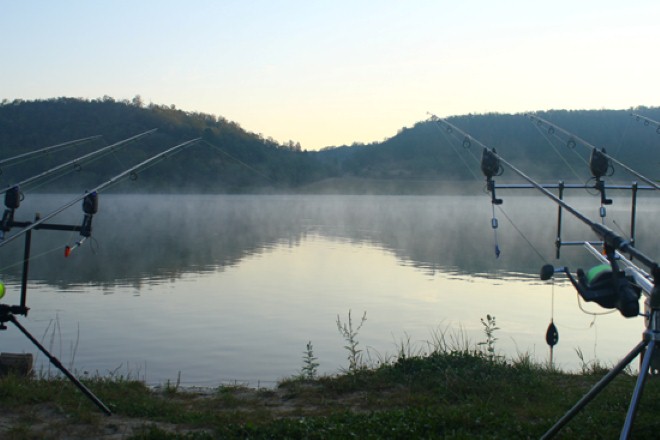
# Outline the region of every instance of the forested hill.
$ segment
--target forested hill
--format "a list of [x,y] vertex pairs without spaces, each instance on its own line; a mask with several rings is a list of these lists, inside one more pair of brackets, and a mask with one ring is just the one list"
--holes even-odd
[[[637,108],[632,112],[628,110],[572,111],[551,111],[534,113],[539,117],[552,123],[552,128],[534,121],[524,114],[497,114],[469,115],[446,118],[448,122],[466,132],[472,138],[491,148],[495,148],[501,156],[531,176],[543,180],[583,183],[591,176],[588,164],[591,148],[578,143],[572,148],[571,137],[563,134],[559,128],[599,148],[604,148],[609,155],[650,178],[660,179],[660,136],[655,127],[631,115],[639,114],[656,121],[660,120],[660,108]],[[344,173],[374,178],[466,180],[483,179],[480,168],[481,149],[476,142],[464,142],[464,137],[439,122],[423,121],[410,128],[404,128],[395,136],[381,143],[330,148],[320,152],[326,161],[330,161]],[[605,179],[630,182],[633,176],[614,166],[614,174]],[[513,180],[517,177],[507,169],[499,181]]]
[[[57,179],[39,183],[41,190],[67,190],[91,187],[158,152],[187,140],[200,137],[209,143],[200,143],[139,173],[139,183],[123,182],[117,189],[131,191],[278,192],[426,192],[441,189],[445,183],[484,181],[478,164],[482,152],[475,141],[466,149],[462,137],[431,120],[422,121],[382,142],[325,148],[321,151],[301,151],[300,145],[291,141],[283,145],[271,139],[243,130],[238,123],[211,115],[187,112],[170,107],[143,104],[139,98],[119,102],[106,97],[97,101],[65,98],[36,101],[4,101],[0,107],[0,160],[43,147],[89,136],[101,135],[102,139],[93,144],[53,152],[35,159],[1,167],[0,183],[4,187],[98,148],[155,128],[156,132],[81,167]],[[486,114],[450,117],[448,121],[489,147],[493,147],[506,159],[530,175],[542,181],[584,183],[589,177],[588,160],[590,149],[580,144],[571,149],[561,131],[538,125],[524,115]],[[621,162],[653,179],[660,179],[660,137],[655,127],[633,117],[628,110],[543,111],[537,115],[606,151]],[[629,182],[636,179],[615,166],[610,181]],[[643,108],[633,111],[654,120],[660,120],[660,108]],[[498,181],[502,182],[518,180],[508,170]]]
[[114,143],[155,128],[155,133],[117,149],[101,160],[82,166],[82,171],[53,181],[49,188],[72,188],[82,183],[89,187],[161,151],[188,140],[200,137],[209,142],[192,146],[140,173],[139,190],[226,192],[238,192],[268,187],[287,188],[324,178],[327,173],[312,155],[299,151],[293,143],[281,145],[244,130],[236,123],[212,115],[185,112],[171,107],[154,105],[144,106],[138,97],[130,101],[118,102],[107,97],[99,100],[86,100],[63,98],[38,101],[22,101],[4,102],[0,107],[0,160],[31,150],[89,136],[103,135],[102,145],[76,147],[75,151],[65,150],[11,167],[3,167],[2,184],[8,184],[61,163],[67,159],[85,154],[95,148]]

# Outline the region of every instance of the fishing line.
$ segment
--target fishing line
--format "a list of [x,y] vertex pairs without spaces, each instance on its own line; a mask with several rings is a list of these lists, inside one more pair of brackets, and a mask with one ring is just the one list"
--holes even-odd
[[[74,242],[73,246],[65,245],[64,257],[67,258],[69,257],[72,251],[79,247],[88,240],[90,240],[90,245],[88,246],[94,256],[96,254],[99,247],[98,242],[95,237],[91,236],[87,237],[85,236]],[[72,239],[68,242],[73,241]]]
[[[578,180],[583,179],[558,150],[547,135],[546,136],[545,130],[541,130],[542,123],[539,119],[536,124],[534,124],[537,130],[553,149]],[[593,180],[598,180],[594,177],[592,177],[585,182],[585,191],[590,195],[594,196],[599,194],[598,189],[592,192],[589,187],[589,183]],[[602,197],[599,213],[601,219],[601,223],[605,225],[605,215],[606,211],[604,205]],[[546,131],[558,140],[563,141],[556,133],[554,128],[551,124]],[[576,152],[574,148],[570,148],[580,160],[586,163],[587,166],[590,166],[586,160]],[[613,167],[608,177],[614,174]],[[535,117],[530,116],[531,120]]]
[[[620,278],[616,257],[619,251],[624,252],[637,259],[652,270],[656,282],[660,276],[660,270],[657,263],[637,249],[628,241],[617,235],[603,224],[592,221],[560,198],[549,191],[510,163],[500,157],[495,150],[484,148],[482,159],[482,171],[491,184],[489,188],[495,202],[495,185],[491,178],[494,174],[494,170],[504,164],[520,177],[527,181],[535,188],[555,202],[560,208],[564,209],[591,228],[602,240],[605,247],[614,285],[610,288],[612,281],[605,278],[599,280],[599,274],[609,273],[596,266],[597,271],[590,270],[589,274],[585,274],[582,270],[578,270],[577,280],[572,276],[566,267],[557,269],[550,265],[544,266],[541,272],[541,279],[545,280],[551,278],[553,273],[565,272],[578,292],[578,305],[583,312],[592,316],[607,314],[587,312],[581,305],[579,296],[583,296],[586,301],[594,301],[605,308],[616,309],[625,317],[634,317],[639,315],[639,298],[641,286],[634,287],[626,278]],[[551,357],[554,344],[558,341],[558,333],[552,320],[546,333],[546,339],[551,350]],[[592,152],[592,163],[595,157],[600,160],[593,167],[590,162],[590,167],[594,176],[603,176],[604,165],[610,165],[597,157],[595,148]],[[657,302],[657,286],[653,286],[652,290],[648,290],[652,309],[650,318],[654,317],[654,301]],[[598,281],[608,283],[608,289],[599,287]],[[601,191],[601,209],[606,195]],[[648,368],[649,358],[645,357],[645,368]]]
[[[134,181],[138,180],[139,174],[159,164],[164,160],[168,159],[181,152],[183,148],[174,151],[168,154],[162,155],[156,159],[141,167],[128,173],[129,180]],[[122,180],[118,179],[106,186],[105,188],[108,189],[112,188],[122,182]]]
[[501,250],[499,246],[498,236],[497,232],[498,226],[498,221],[495,215],[495,204],[491,204],[492,210],[492,212],[491,227],[493,231],[494,243],[494,251],[497,259],[501,254]]
[[[606,249],[609,249],[607,261],[615,265],[617,254],[627,254],[631,258],[635,258],[652,271],[654,278],[657,279],[660,277],[660,267],[658,263],[631,244],[630,242],[615,234],[612,230],[601,224],[596,223],[539,184],[513,165],[499,156],[493,149],[488,153],[493,158],[504,164],[516,174],[528,182],[535,188],[543,194],[587,226],[603,240]],[[651,290],[655,291],[655,286],[643,287],[647,284],[643,283],[639,286],[643,288],[649,295],[653,296]],[[624,316],[628,317],[627,313],[633,313],[632,308],[621,308],[620,310]],[[621,260],[627,261],[622,255]],[[633,277],[637,272],[633,270]],[[566,272],[568,274],[567,268],[563,268]],[[627,293],[632,294],[628,288]],[[586,242],[583,244],[587,245],[590,243]],[[550,267],[551,272],[554,268]],[[632,269],[636,269],[635,265]]]
[[[61,206],[57,209],[40,218],[4,240],[0,242],[0,247],[5,245],[42,224],[46,221],[62,212],[72,206],[76,203],[96,194],[103,189],[113,184],[139,169],[145,167],[149,164],[166,156],[171,153],[199,142],[202,138],[196,138],[174,146],[153,156],[126,170],[114,176],[110,179]],[[83,202],[83,208],[86,206]]]
[[554,322],[554,312],[555,290],[555,284],[553,278],[551,285],[551,319],[547,329],[545,337],[547,345],[549,346],[549,355],[550,353],[549,362],[550,366],[554,366],[554,346],[558,343],[559,337],[558,330]]
[[66,142],[20,154],[12,157],[0,160],[0,166],[5,166],[10,163],[17,162],[9,166],[12,166],[20,164],[33,159],[29,156],[35,156],[44,153],[49,153],[58,149],[64,149],[80,145],[103,137],[100,135],[93,136]]
[[[590,316],[594,317],[612,314],[612,313],[616,312],[616,309],[610,311],[602,312],[592,312],[585,309],[581,299],[580,295],[576,293],[578,307],[584,314]],[[555,299],[556,287],[555,279],[551,277],[551,320],[550,325],[556,324],[554,322]],[[593,320],[591,325],[584,327],[575,327],[565,324],[566,323],[561,324],[561,327],[567,329],[577,331],[587,331],[593,326]],[[556,326],[555,329],[556,332]],[[558,334],[557,337],[558,340]]]
[[620,140],[619,141],[618,145],[614,154],[614,156],[619,156],[620,151],[623,144],[624,139],[626,138],[630,127],[632,123],[632,119],[628,119],[628,121],[625,128]]
[[594,312],[586,310],[582,302],[581,296],[576,292],[577,301],[579,309],[586,315],[595,316],[593,317],[607,315],[617,312],[617,309],[613,309],[609,311],[598,312]]
[[592,151],[592,155],[597,153],[611,162],[616,164],[631,174],[642,180],[656,190],[660,190],[660,185],[656,182],[648,178],[641,174],[609,155],[602,149],[600,150],[596,147],[580,137],[557,126],[536,115],[530,115],[530,118],[535,119],[542,123],[547,125],[547,126],[560,131],[570,138],[568,142],[572,142],[574,144],[579,143]]
[[[166,158],[160,158],[153,163],[145,166],[139,170],[140,173],[149,169],[153,166],[159,163]],[[138,175],[140,174],[136,171],[132,171],[134,172],[129,173],[129,180],[134,181],[138,180]],[[110,189],[123,182],[123,180],[117,180],[107,186],[106,189]]]
[[[566,166],[573,174],[578,180],[583,180],[583,177],[579,175],[575,169],[571,165],[565,157],[560,152],[549,137],[547,135],[545,131],[540,128],[539,124],[534,124],[535,128],[548,143],[555,152],[559,158],[563,161]],[[572,149],[579,158],[584,161],[584,159],[573,149]],[[552,134],[555,138],[559,139],[553,130]]]
[[551,280],[551,323],[553,322],[554,318],[555,297],[555,281],[553,277]]
[[125,145],[144,136],[151,134],[157,130],[155,128],[110,145],[104,147],[82,156],[66,162],[45,171],[32,176],[17,183],[0,190],[0,192],[5,192],[15,186],[23,186],[39,180],[49,175],[60,171],[73,164],[73,170],[79,169],[80,163],[84,163],[89,159],[90,163],[93,157],[102,153],[107,154],[108,150],[113,149],[121,145]]
[[98,242],[95,237],[90,234],[80,235],[80,238],[76,240],[73,236],[74,234],[72,233],[69,239],[65,242],[69,243],[73,242],[73,245],[65,244],[64,253],[64,257],[68,258],[73,251],[82,245],[89,240],[89,245],[88,247],[91,251],[94,256],[98,248]]
[[630,236],[626,235],[626,233],[614,219],[613,218],[612,222],[616,227],[619,231],[621,235],[625,237],[629,242],[630,240]]
[[[27,188],[32,191],[42,188],[58,179],[74,172],[80,172],[84,169],[80,163],[73,163],[72,167],[58,174],[54,174],[51,178],[43,180],[38,184],[28,184]],[[110,155],[115,157],[121,168],[126,168],[117,155],[117,148],[113,148],[109,150],[97,155],[92,158],[85,161],[85,167],[86,167]],[[24,189],[23,185],[21,189]]]
[[[453,143],[445,131],[441,129],[436,120],[432,119],[438,117],[428,112],[427,112],[431,117],[435,127],[440,132],[452,149],[456,154],[468,170],[477,181],[481,182],[481,179],[469,165],[466,161],[462,154],[460,154],[457,148],[453,144]],[[478,159],[473,155],[469,148],[464,148],[475,160],[478,164]],[[451,131],[448,132],[451,133]]]
[[[136,172],[134,170],[138,168],[142,165],[142,169],[147,169],[164,159],[177,153],[183,150],[184,146],[190,145],[199,140],[189,141],[171,148],[165,152],[163,152],[148,159],[115,177],[104,184],[100,185],[96,189],[85,194],[84,197],[88,194],[97,192],[102,188],[111,187],[118,183],[125,175]],[[68,257],[73,250],[81,245],[88,238],[92,238],[90,250],[95,254],[99,247],[98,241],[93,237],[84,236],[72,246],[67,245],[65,248],[65,257]],[[61,250],[61,246],[30,257],[28,261],[35,260],[58,250]],[[72,205],[82,198],[79,198],[74,201],[66,205],[55,212],[48,215],[48,218],[52,217]],[[10,238],[10,240],[22,232],[33,228],[38,223],[42,223],[46,218],[42,218],[24,229]],[[21,261],[7,266],[1,270],[23,264],[27,261],[23,258]],[[71,242],[75,234],[72,232],[67,242]],[[5,242],[0,242],[1,246]]]
[[660,122],[654,120],[641,115],[635,113],[631,113],[631,116],[634,116],[637,122],[638,122],[643,119],[645,127],[646,126],[652,125],[656,126],[656,133],[660,135]]
[[5,266],[0,268],[0,272],[3,272],[10,268],[23,265],[27,261],[31,261],[43,257],[54,252],[61,252],[62,247],[59,245],[56,247],[54,247],[41,253],[35,255],[31,255],[27,260],[23,258],[19,261]]
[[[453,143],[461,141],[461,139],[453,134],[453,130],[448,126],[446,132],[440,128],[437,120],[437,116],[426,112],[432,116],[432,121],[436,123],[435,125],[452,149],[461,160],[467,169],[472,175],[477,182],[481,183],[482,179],[468,164],[460,153],[458,149]],[[480,162],[479,158],[472,152],[470,145],[466,145],[466,140],[470,140],[466,136],[462,141],[462,147],[478,165]],[[486,185],[483,186],[483,194],[488,195],[488,191]],[[493,224],[495,224],[496,220],[493,209],[493,215],[492,219],[494,220]],[[455,140],[449,137],[446,133],[450,133]],[[493,229],[497,229],[496,225]],[[496,232],[494,236],[497,236]],[[497,244],[497,239],[495,241]]]
[[501,205],[497,205],[500,211],[524,240],[531,248],[536,254],[542,262],[547,264],[548,261],[540,252],[517,226],[513,221],[507,214]]
[[[91,236],[92,218],[98,211],[98,192],[113,184],[141,168],[170,155],[185,147],[198,143],[202,138],[197,138],[179,144],[159,153],[116,175],[92,189],[77,197],[42,217],[36,219],[32,222],[13,222],[13,210],[18,207],[17,198],[18,186],[7,189],[10,202],[6,202],[11,214],[9,226],[24,226],[21,230],[0,242],[1,247],[26,234],[25,254],[29,254],[30,237],[32,229],[41,229],[64,230],[75,227],[82,237],[79,243]],[[15,314],[27,316],[29,309],[26,305],[27,289],[27,263],[24,266],[21,288],[21,305],[3,306],[1,319],[2,328],[6,328],[4,322],[11,322],[43,353],[47,356],[51,364],[55,366],[77,387],[104,412],[109,415],[113,413],[96,396],[69,371],[26,329],[17,320]],[[84,216],[81,226],[44,224],[48,220],[59,214],[81,200]],[[43,177],[44,173],[32,177],[30,181]],[[67,165],[64,164],[46,172],[52,172]],[[70,252],[70,248],[65,248],[65,257]],[[3,215],[3,224],[6,219]],[[27,262],[27,257],[23,262]]]
[[[73,240],[73,232],[68,242],[74,241],[73,246],[66,245],[64,256],[69,257],[70,253],[83,244],[86,240],[92,238],[90,248],[93,254],[95,255],[96,251],[99,247],[98,242],[93,236],[85,236],[76,241]],[[161,153],[157,158],[143,162],[143,163],[148,162],[143,166],[139,167],[140,172],[145,171],[158,164],[162,161],[171,157],[182,151],[184,148],[178,148],[169,153]],[[133,167],[128,175],[130,180],[135,181],[138,177],[137,171],[134,169],[137,167]],[[122,181],[121,179],[117,179],[104,187],[104,189],[110,189],[118,184]]]
[[113,157],[120,166],[122,168],[126,168],[125,164],[121,161],[117,154],[117,153],[113,148],[112,153],[112,155]]
[[[542,135],[568,168],[569,168],[575,177],[579,180],[583,179],[558,150],[541,128],[543,124],[539,117],[536,124],[534,124],[538,132]],[[589,167],[591,166],[587,160],[575,151],[575,141],[571,138],[567,141],[558,136],[553,126],[549,124],[547,132],[560,142],[565,142],[569,149],[573,151],[576,156]],[[598,195],[601,193],[596,189],[592,191],[588,184],[593,180],[599,181],[594,177],[590,177],[584,184],[585,190],[589,195],[594,196]],[[601,206],[599,213],[602,223],[605,223],[605,211],[602,198],[601,199]],[[534,116],[530,115],[530,119],[534,121]],[[611,172],[608,176],[612,175],[614,171],[613,167]],[[595,183],[592,188],[597,188]]]
[[221,153],[249,169],[262,177],[263,177],[272,183],[276,183],[274,180],[257,169],[244,162],[225,151],[221,148],[205,140],[201,140],[209,146],[217,150]]
[[[463,137],[462,144],[463,147],[477,163],[481,162],[479,158],[469,148],[473,138],[466,133],[444,120],[431,113],[427,112],[431,116],[431,120],[436,123],[436,126],[447,140],[450,146],[461,159],[476,180],[480,182],[482,181],[472,170],[452,142],[451,139],[448,139],[447,133],[452,135],[457,141],[461,141],[454,131],[461,132]],[[496,205],[500,211],[515,230],[531,248],[535,252],[542,262],[547,263],[547,261],[516,224],[507,214],[501,204]],[[499,226],[497,218],[495,214],[495,203],[491,203],[492,210],[491,227],[493,229],[494,245],[495,254],[497,259],[501,254],[497,230]],[[440,120],[447,125],[446,131],[440,128]],[[477,140],[473,141],[484,148],[488,148]],[[483,193],[488,194],[487,186]]]
[[75,171],[78,172],[82,169],[80,168],[78,169],[71,169],[60,174],[55,174],[49,178],[41,180],[38,184],[33,182],[29,183],[26,185],[21,185],[21,192],[24,193],[27,191],[34,191],[46,186],[51,183],[60,178]]
[[[464,159],[462,154],[459,153],[458,148],[453,145],[453,141],[449,139],[447,135],[439,126],[438,121],[441,119],[427,111],[427,114],[431,115],[431,119],[435,124],[445,138],[452,149],[477,181],[481,183],[481,180]],[[495,203],[491,203],[492,210],[491,225],[493,231],[494,249],[496,258],[499,258],[501,254],[501,250],[499,244],[497,231],[498,227],[498,220],[495,214]],[[462,145],[463,149],[467,151],[478,164],[479,160],[470,149],[471,145],[471,139],[467,134],[463,133]],[[457,141],[461,141],[458,136],[454,132],[454,126],[443,120],[447,125],[446,132],[452,135]],[[484,194],[488,194],[487,187],[484,187]],[[507,220],[511,222],[511,218]]]

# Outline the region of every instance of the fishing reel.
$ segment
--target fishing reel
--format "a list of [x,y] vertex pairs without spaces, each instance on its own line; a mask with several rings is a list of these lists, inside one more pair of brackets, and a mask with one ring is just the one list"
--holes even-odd
[[548,280],[556,273],[565,273],[571,283],[583,299],[588,302],[594,302],[604,308],[617,309],[626,318],[634,317],[639,315],[639,299],[641,295],[641,288],[635,284],[633,279],[617,268],[616,264],[603,264],[593,267],[586,272],[582,269],[578,269],[576,273],[577,278],[571,274],[567,267],[556,268],[549,264],[542,267],[540,275],[541,280]]

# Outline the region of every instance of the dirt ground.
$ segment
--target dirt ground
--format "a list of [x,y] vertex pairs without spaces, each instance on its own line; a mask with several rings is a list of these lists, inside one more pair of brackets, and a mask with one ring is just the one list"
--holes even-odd
[[136,433],[141,429],[155,424],[168,431],[177,432],[177,427],[173,425],[159,424],[143,419],[129,418],[115,415],[109,416],[101,416],[95,420],[91,420],[87,423],[78,421],[72,422],[71,417],[52,404],[36,406],[30,414],[20,414],[4,411],[0,418],[0,438],[7,439],[49,439],[66,440],[99,439],[116,440],[125,439]]
[[[0,439],[6,440],[21,439],[84,440],[91,439],[116,440],[125,439],[152,426],[171,432],[184,433],[204,430],[184,426],[153,421],[146,418],[134,418],[114,414],[108,417],[101,412],[93,413],[87,421],[76,418],[54,403],[34,405],[27,411],[23,409],[17,411],[10,408],[3,408],[0,412]],[[311,414],[319,410],[320,406],[343,406],[354,407],[360,399],[358,395],[341,397],[341,402],[329,398],[320,404],[303,393],[296,395],[285,389],[259,390],[239,387],[234,389],[223,390],[223,396],[232,401],[225,411],[265,409],[276,417],[298,416],[302,414]],[[180,390],[175,395],[162,398],[175,399],[183,393],[187,402],[207,399],[217,394],[217,390],[205,389]]]

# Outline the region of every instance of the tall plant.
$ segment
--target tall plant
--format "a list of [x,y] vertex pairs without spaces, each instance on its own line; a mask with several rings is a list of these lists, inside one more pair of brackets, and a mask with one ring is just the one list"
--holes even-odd
[[314,357],[312,341],[307,342],[306,349],[303,353],[303,366],[301,372],[301,376],[303,379],[312,380],[317,377],[317,369],[319,365],[317,357]]
[[343,347],[349,352],[347,358],[349,363],[348,373],[354,373],[363,366],[362,359],[362,350],[358,348],[359,343],[357,339],[358,333],[366,321],[366,311],[364,312],[359,324],[354,328],[351,312],[349,309],[348,318],[348,322],[342,323],[338,314],[337,317],[337,327],[339,332],[346,342],[348,344]]
[[486,336],[486,340],[478,343],[478,345],[483,347],[487,358],[492,361],[496,360],[495,347],[495,342],[499,339],[495,337],[495,332],[500,329],[497,325],[495,316],[488,314],[485,319],[481,317],[481,322],[484,327],[484,332]]

